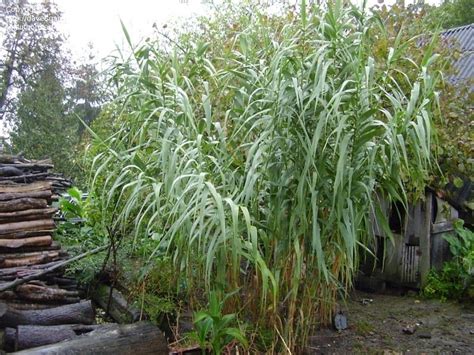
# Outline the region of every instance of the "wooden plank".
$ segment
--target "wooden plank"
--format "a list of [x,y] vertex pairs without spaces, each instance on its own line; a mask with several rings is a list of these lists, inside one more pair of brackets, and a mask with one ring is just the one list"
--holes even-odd
[[422,208],[423,217],[421,220],[422,225],[420,227],[420,244],[419,242],[421,256],[419,260],[420,283],[422,288],[426,284],[427,278],[431,268],[431,234],[432,206],[432,200],[433,196],[432,193],[428,192]]

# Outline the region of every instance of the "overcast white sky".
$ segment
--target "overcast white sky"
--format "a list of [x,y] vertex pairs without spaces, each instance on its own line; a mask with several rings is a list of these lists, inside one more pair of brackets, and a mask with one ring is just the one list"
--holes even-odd
[[[108,56],[115,48],[116,44],[120,46],[124,44],[124,38],[120,23],[121,18],[132,38],[132,41],[136,41],[152,33],[153,22],[160,26],[168,22],[182,19],[199,14],[205,14],[208,9],[205,0],[80,0],[57,0],[55,1],[63,12],[63,17],[60,29],[69,36],[67,43],[74,56],[85,55],[88,42],[93,44],[99,57]],[[391,4],[396,0],[385,0],[385,4]],[[369,0],[369,5],[375,4],[378,0]],[[439,0],[426,0],[430,3],[439,2]],[[407,4],[416,0],[406,0]]]
[[203,14],[206,8],[202,0],[101,0],[84,0],[78,1],[62,0],[55,1],[63,12],[63,17],[60,29],[69,37],[67,42],[74,55],[83,54],[88,42],[91,42],[100,56],[105,56],[115,49],[116,44],[120,46],[124,45],[124,38],[121,26],[120,19],[124,22],[133,41],[137,41],[143,37],[152,33],[152,24],[162,25],[168,22],[188,16],[194,16],[198,14]]

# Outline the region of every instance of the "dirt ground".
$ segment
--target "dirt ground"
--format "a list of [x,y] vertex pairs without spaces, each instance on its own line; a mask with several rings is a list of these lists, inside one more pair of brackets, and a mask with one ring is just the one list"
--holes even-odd
[[346,305],[341,306],[346,317],[348,328],[339,332],[331,329],[320,330],[317,335],[310,337],[307,354],[349,354],[353,353],[386,354],[415,353],[474,354],[474,303],[464,303],[442,302],[435,300],[426,300],[414,294],[403,296],[354,292]]

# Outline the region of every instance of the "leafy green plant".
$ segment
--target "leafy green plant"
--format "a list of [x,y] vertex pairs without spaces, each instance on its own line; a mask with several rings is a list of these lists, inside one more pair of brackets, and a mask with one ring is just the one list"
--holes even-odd
[[470,276],[474,276],[474,232],[468,228],[464,227],[464,222],[460,219],[454,222],[454,227],[457,235],[455,236],[449,235],[444,238],[448,241],[450,246],[450,250],[454,257],[462,265],[463,273],[466,277]]
[[237,341],[243,346],[247,348],[248,344],[243,333],[240,328],[233,326],[236,322],[236,314],[223,314],[224,303],[226,298],[222,299],[220,292],[212,291],[209,296],[209,302],[208,309],[195,312],[194,317],[194,321],[197,339],[203,351],[210,348],[214,354],[220,354],[225,346],[233,341]]
[[[54,239],[61,243],[67,249],[70,254],[79,254],[96,247],[105,244],[107,240],[104,235],[95,229],[89,218],[91,214],[90,204],[87,200],[83,198],[83,192],[76,187],[69,188],[66,194],[59,199],[58,204],[63,220],[58,223],[54,234]],[[67,269],[67,273],[75,276],[81,283],[88,284],[93,280],[102,267],[106,252],[93,255],[69,265]]]
[[[199,21],[200,31],[185,34],[163,47],[161,40],[150,40],[137,47],[127,38],[133,51],[131,57],[116,61],[112,75],[117,87],[112,133],[108,137],[94,136],[91,188],[101,225],[118,230],[132,248],[145,252],[149,264],[166,254],[174,263],[176,289],[185,289],[193,308],[203,296],[210,299],[216,288],[226,293],[240,289],[226,305],[228,313],[272,335],[267,351],[299,351],[316,325],[330,322],[339,294],[346,292],[358,267],[360,251],[372,244],[372,215],[383,218],[378,201],[379,196],[406,204],[408,193],[415,198],[423,194],[432,166],[431,148],[435,135],[431,124],[438,114],[436,89],[440,74],[431,68],[437,57],[429,41],[421,58],[411,59],[404,42],[399,41],[375,60],[373,55],[371,31],[377,31],[387,42],[390,36],[380,18],[370,16],[363,10],[336,1],[323,8],[302,2],[298,11],[284,7],[276,14],[249,2],[242,5],[229,2],[211,18]],[[213,312],[203,317],[202,329],[211,328]],[[400,71],[401,64],[414,75],[406,76]]]
[[430,298],[438,298],[442,300],[453,299],[459,299],[465,296],[474,297],[474,289],[473,285],[474,275],[474,232],[468,229],[463,227],[463,221],[458,219],[454,224],[456,234],[443,236],[450,245],[450,250],[453,256],[452,260],[445,262],[440,271],[432,270],[429,275],[425,286],[423,289],[423,295]]
[[66,270],[66,274],[71,276],[75,278],[79,283],[85,286],[90,286],[93,281],[95,280],[103,265],[106,252],[102,252],[94,255],[89,256],[83,259],[77,261],[69,265]]
[[82,193],[77,187],[73,187],[67,190],[67,195],[60,198],[59,202],[59,206],[61,211],[66,218],[72,218],[76,217],[81,219],[86,217],[86,212],[85,203],[83,199]]

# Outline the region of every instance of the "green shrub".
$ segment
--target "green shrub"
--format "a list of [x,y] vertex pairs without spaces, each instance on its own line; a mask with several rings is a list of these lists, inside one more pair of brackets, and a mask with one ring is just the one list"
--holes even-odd
[[215,354],[221,354],[224,347],[234,341],[247,348],[248,344],[243,333],[240,328],[234,326],[237,320],[236,314],[223,314],[225,298],[223,300],[220,292],[212,291],[209,296],[209,303],[208,308],[194,313],[194,321],[197,339],[200,345],[203,350],[207,349],[211,350]]
[[474,299],[474,287],[473,283],[474,277],[474,232],[468,229],[463,227],[463,221],[459,220],[454,223],[456,233],[453,235],[447,235],[445,238],[449,244],[453,259],[444,263],[443,267],[440,271],[432,270],[428,276],[427,283],[422,291],[423,295],[429,298],[438,298],[442,300],[455,299],[460,299],[467,296]]

